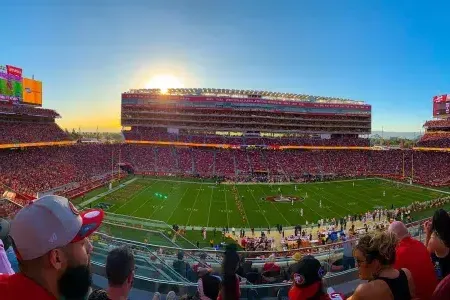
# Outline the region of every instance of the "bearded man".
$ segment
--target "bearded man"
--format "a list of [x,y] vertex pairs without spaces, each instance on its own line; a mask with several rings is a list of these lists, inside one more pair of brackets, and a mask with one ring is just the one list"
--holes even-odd
[[28,299],[51,300],[79,300],[86,299],[89,291],[92,279],[90,268],[90,257],[93,247],[88,238],[101,224],[105,213],[101,210],[92,209],[80,213],[67,198],[51,195],[37,199],[21,209],[17,214],[11,224],[10,234],[19,265],[20,272],[13,275],[0,275],[0,294],[2,300],[24,300]]

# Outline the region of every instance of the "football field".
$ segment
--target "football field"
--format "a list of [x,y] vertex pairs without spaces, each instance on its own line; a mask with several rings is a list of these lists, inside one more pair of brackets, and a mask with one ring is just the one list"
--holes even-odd
[[96,200],[92,205],[107,207],[107,212],[147,219],[160,220],[170,224],[214,227],[221,228],[225,226],[238,228],[245,227],[265,228],[281,224],[285,226],[315,222],[320,219],[345,217],[350,214],[361,213],[378,208],[386,208],[406,206],[414,201],[425,201],[448,195],[441,192],[420,187],[401,184],[380,179],[366,179],[298,184],[216,184],[211,182],[195,181],[186,181],[173,179],[139,178],[138,179],[115,191]]

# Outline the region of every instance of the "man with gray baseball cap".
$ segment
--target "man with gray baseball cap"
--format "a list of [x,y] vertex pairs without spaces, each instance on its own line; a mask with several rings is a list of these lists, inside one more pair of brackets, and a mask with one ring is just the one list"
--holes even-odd
[[88,238],[100,225],[104,216],[104,211],[97,209],[91,209],[80,213],[67,198],[50,195],[38,199],[21,209],[11,223],[10,235],[13,241],[13,246],[19,262],[20,272],[10,276],[0,275],[0,294],[2,300],[40,299],[44,300],[65,299],[82,299],[86,297],[91,283],[90,262],[90,254],[93,248]]

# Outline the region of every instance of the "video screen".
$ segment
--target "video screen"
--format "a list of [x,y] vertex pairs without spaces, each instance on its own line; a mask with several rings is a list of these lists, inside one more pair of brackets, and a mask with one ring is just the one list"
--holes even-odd
[[22,78],[18,76],[12,74],[4,73],[0,71],[0,100],[4,100],[18,102],[22,100],[23,90]]
[[450,115],[450,95],[444,94],[445,95],[434,96],[433,99],[433,116],[436,117],[440,117]]

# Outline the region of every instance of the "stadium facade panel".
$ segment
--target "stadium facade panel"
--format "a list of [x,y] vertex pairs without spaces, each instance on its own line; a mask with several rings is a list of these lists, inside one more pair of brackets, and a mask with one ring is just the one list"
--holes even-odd
[[181,134],[185,132],[190,133],[194,132],[199,133],[203,130],[218,134],[235,132],[255,136],[265,136],[278,133],[278,137],[297,135],[316,135],[321,138],[346,137],[356,138],[361,135],[368,135],[371,131],[371,106],[361,101],[337,98],[246,90],[202,89],[170,89],[164,94],[153,88],[143,90],[132,90],[122,94],[121,120],[124,127],[131,127],[131,131],[155,129],[155,130]]

